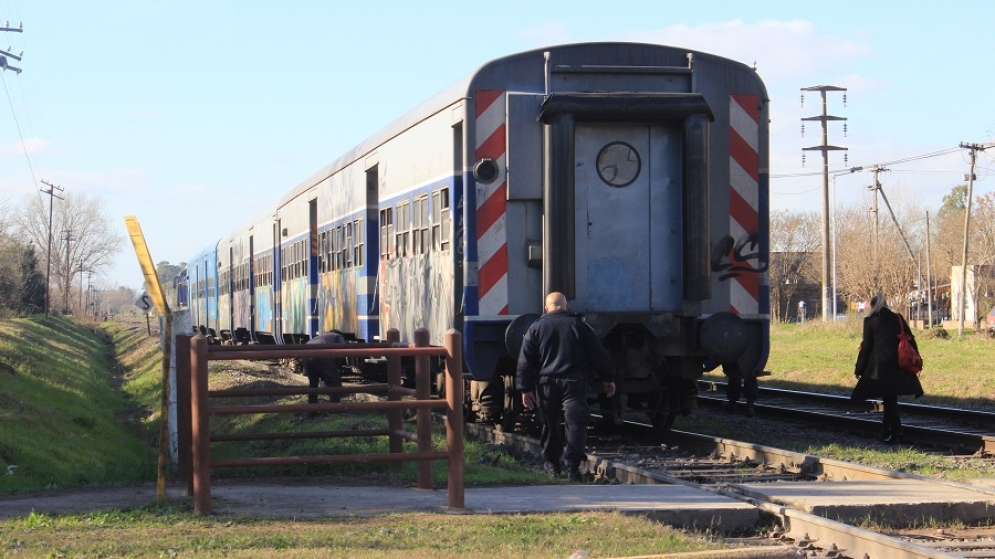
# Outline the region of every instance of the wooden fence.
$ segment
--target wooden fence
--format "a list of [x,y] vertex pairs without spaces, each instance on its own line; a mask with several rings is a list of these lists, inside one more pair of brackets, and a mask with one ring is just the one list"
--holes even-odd
[[[418,461],[417,486],[423,489],[432,488],[432,460],[446,460],[448,464],[448,507],[464,508],[464,478],[462,346],[460,334],[452,329],[445,334],[444,346],[429,346],[429,331],[419,328],[413,345],[400,345],[398,330],[389,330],[386,344],[296,345],[262,345],[228,346],[209,345],[205,336],[176,336],[177,411],[179,475],[188,481],[188,491],[193,496],[195,513],[211,514],[210,468],[285,465]],[[387,385],[333,388],[297,387],[208,391],[208,362],[218,360],[260,360],[302,358],[349,358],[384,357],[387,362]],[[389,421],[386,429],[273,433],[211,434],[209,418],[216,415],[319,412],[342,413],[356,411],[383,411]],[[385,454],[293,456],[256,457],[226,460],[211,460],[211,442],[346,437],[388,436],[389,452]],[[358,402],[241,405],[225,406],[210,403],[209,399],[241,398],[253,396],[295,395],[314,393],[377,393],[386,395],[386,401]],[[446,362],[444,400],[431,397],[431,356],[443,357]],[[446,451],[432,451],[432,410],[445,411]],[[413,356],[415,363],[415,389],[402,386],[401,360]],[[403,411],[416,410],[416,427],[414,433],[403,429]],[[416,442],[417,452],[403,452],[403,441]]]

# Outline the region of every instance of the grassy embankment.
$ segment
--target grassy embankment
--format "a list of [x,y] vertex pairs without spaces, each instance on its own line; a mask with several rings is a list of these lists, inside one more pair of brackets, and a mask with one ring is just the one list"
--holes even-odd
[[120,389],[123,363],[118,363],[104,331],[79,327],[68,318],[52,317],[0,320],[0,391],[0,494],[94,484],[111,484],[151,480],[155,474],[154,432],[147,410]]
[[[722,545],[682,533],[647,519],[610,513],[496,516],[492,515],[443,516],[428,514],[406,514],[377,517],[303,520],[192,516],[188,501],[164,502],[136,510],[60,516],[34,514],[0,523],[0,557],[240,557],[285,558],[317,556],[375,558],[564,557],[581,547],[595,556],[639,555],[709,549]],[[0,361],[15,370],[0,385],[0,466],[17,465],[12,476],[0,475],[0,495],[37,489],[154,480],[161,366],[161,355],[142,327],[112,322],[100,324],[96,333],[59,318],[0,321]],[[500,459],[491,447],[470,442],[466,450],[467,484],[552,482],[514,460]],[[385,441],[353,439],[252,446],[217,451],[216,456],[254,453],[385,452]],[[416,467],[411,463],[395,473],[386,465],[335,466],[336,474],[362,477],[373,484],[397,483],[411,485]],[[284,415],[234,418],[215,427],[238,431],[300,429],[302,420],[288,421]],[[362,426],[380,419],[367,416],[328,416],[307,429],[336,429]],[[212,363],[212,387],[223,386],[240,376],[223,363]],[[217,475],[252,475],[261,470],[235,470]],[[321,468],[293,470],[294,474],[321,475]],[[444,468],[436,467],[436,483],[444,486]],[[289,473],[276,469],[260,472],[270,475]]]

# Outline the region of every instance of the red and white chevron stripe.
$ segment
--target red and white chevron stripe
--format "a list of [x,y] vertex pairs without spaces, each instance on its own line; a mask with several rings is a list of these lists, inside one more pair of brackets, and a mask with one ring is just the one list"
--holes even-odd
[[[737,253],[752,253],[757,251],[758,247],[746,243],[749,238],[757,239],[759,230],[759,155],[758,151],[759,137],[759,100],[757,95],[732,95],[730,99],[730,234],[735,241],[736,247],[744,247],[741,251],[734,247],[730,262],[735,266],[757,266],[757,262],[737,262]],[[743,316],[755,316],[759,314],[760,283],[760,273],[747,272],[735,275],[728,283],[730,287],[730,312]]]
[[491,184],[476,184],[476,204],[478,316],[508,315],[508,266],[506,216],[506,177],[505,173],[506,141],[505,92],[497,90],[481,90],[476,92],[475,141],[475,162],[485,157],[496,161],[499,175]]

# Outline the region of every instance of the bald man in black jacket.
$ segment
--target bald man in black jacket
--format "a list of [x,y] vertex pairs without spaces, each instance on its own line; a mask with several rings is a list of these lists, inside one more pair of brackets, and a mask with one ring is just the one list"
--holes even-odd
[[[516,387],[522,391],[523,403],[527,409],[538,408],[542,426],[541,442],[546,471],[559,475],[562,461],[566,461],[570,481],[582,481],[579,466],[586,458],[586,431],[590,415],[587,403],[588,381],[595,376],[604,382],[608,398],[615,394],[615,370],[610,357],[593,331],[580,316],[570,313],[565,296],[561,293],[551,292],[545,299],[545,314],[532,324],[525,334],[517,366]],[[565,437],[560,425],[561,419],[565,419]]]

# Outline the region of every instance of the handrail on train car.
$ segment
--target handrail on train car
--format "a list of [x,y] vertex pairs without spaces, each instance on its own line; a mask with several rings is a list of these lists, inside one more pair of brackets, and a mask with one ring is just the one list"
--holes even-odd
[[[446,331],[443,346],[430,346],[428,329],[416,329],[414,345],[400,345],[398,329],[388,330],[386,343],[377,348],[365,343],[359,348],[329,349],[325,346],[210,346],[204,336],[180,335],[176,337],[177,422],[179,445],[179,474],[188,481],[188,493],[193,496],[195,513],[205,515],[211,514],[210,468],[270,465],[286,465],[418,461],[417,484],[422,490],[432,487],[432,460],[448,460],[448,507],[464,509],[464,475],[462,347],[461,335],[455,330]],[[209,391],[207,363],[212,360],[259,360],[309,357],[336,358],[385,356],[388,366],[387,384],[374,387],[298,388]],[[388,429],[253,434],[210,436],[209,416],[214,415],[308,412],[384,411],[388,419]],[[209,443],[254,439],[286,439],[349,436],[389,436],[389,453],[383,454],[264,457],[211,461]],[[348,393],[365,392],[386,393],[387,401],[305,404],[277,404],[222,406],[209,404],[209,398],[243,397],[247,395],[306,394],[317,390],[326,393]],[[446,359],[445,400],[431,398],[432,378],[429,361],[431,356],[442,356]],[[440,452],[431,450],[431,410],[445,410],[447,449]],[[402,386],[401,357],[414,357],[416,382],[413,390]],[[413,434],[403,429],[403,411],[416,409],[416,429]],[[417,452],[403,452],[403,440],[417,443]]]

